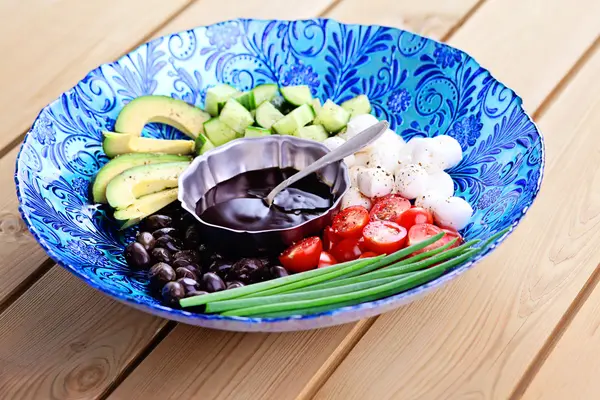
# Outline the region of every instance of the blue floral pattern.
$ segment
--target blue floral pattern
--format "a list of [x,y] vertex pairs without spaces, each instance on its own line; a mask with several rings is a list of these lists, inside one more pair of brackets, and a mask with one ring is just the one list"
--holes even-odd
[[[133,231],[118,232],[105,207],[90,203],[88,187],[97,171],[107,160],[102,150],[102,130],[111,129],[122,106],[141,94],[161,94],[178,98],[202,107],[207,88],[225,81],[243,91],[261,83],[306,84],[320,100],[343,101],[359,94],[366,94],[371,101],[374,115],[387,121],[405,139],[450,134],[459,141],[464,151],[464,159],[450,171],[459,195],[474,206],[472,221],[462,232],[467,239],[488,237],[502,228],[516,225],[533,202],[541,183],[544,160],[543,141],[534,124],[521,107],[521,99],[469,56],[457,49],[402,30],[377,26],[347,25],[324,19],[289,21],[239,19],[186,31],[151,41],[115,62],[100,66],[76,85],[42,110],[25,140],[18,158],[15,178],[22,216],[32,233],[52,258],[96,288],[135,307],[165,317],[200,325],[231,329],[256,330],[310,328],[362,318],[394,307],[415,295],[450,279],[470,267],[472,263],[457,268],[437,280],[397,296],[316,316],[268,320],[199,315],[163,307],[148,293],[144,274],[132,273],[123,261],[123,250]],[[182,137],[181,133],[169,127],[150,123],[143,135],[163,138]]]

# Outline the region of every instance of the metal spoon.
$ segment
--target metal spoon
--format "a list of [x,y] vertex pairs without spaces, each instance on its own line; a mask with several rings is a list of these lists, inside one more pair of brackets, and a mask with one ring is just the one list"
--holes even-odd
[[388,129],[389,125],[388,121],[380,121],[356,135],[334,150],[328,153],[300,171],[283,181],[273,189],[271,191],[264,200],[269,207],[271,207],[276,197],[281,191],[303,178],[313,173],[334,162],[336,162],[350,155],[355,153],[364,147],[370,144],[378,138]]

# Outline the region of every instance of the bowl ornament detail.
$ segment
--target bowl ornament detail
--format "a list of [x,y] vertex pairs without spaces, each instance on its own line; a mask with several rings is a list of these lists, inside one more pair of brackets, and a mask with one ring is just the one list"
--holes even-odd
[[[465,53],[449,46],[399,29],[377,26],[349,25],[326,19],[294,21],[237,19],[178,33],[151,41],[116,61],[100,66],[42,110],[26,136],[18,158],[15,178],[22,216],[29,229],[52,259],[97,289],[136,308],[167,318],[192,324],[221,329],[267,331],[308,329],[348,322],[378,314],[397,307],[459,275],[475,262],[470,262],[423,286],[385,299],[311,316],[273,319],[241,318],[196,314],[163,306],[147,292],[145,274],[131,271],[126,265],[122,255],[125,244],[132,239],[133,229],[119,233],[106,208],[91,203],[88,188],[98,170],[108,160],[101,149],[102,131],[113,129],[116,117],[124,104],[141,95],[162,93],[202,107],[207,89],[223,81],[245,91],[261,83],[288,85],[306,84],[321,102],[329,98],[338,103],[360,94],[368,95],[377,118],[389,120],[392,128],[405,139],[448,134],[457,139],[465,152],[462,162],[450,171],[459,196],[465,198],[475,209],[471,222],[462,232],[466,239],[486,238],[504,228],[518,223],[535,199],[541,183],[544,161],[543,139],[522,107],[520,98]],[[143,135],[160,138],[184,138],[174,128],[150,123]],[[484,256],[500,242],[501,238],[478,258]]]

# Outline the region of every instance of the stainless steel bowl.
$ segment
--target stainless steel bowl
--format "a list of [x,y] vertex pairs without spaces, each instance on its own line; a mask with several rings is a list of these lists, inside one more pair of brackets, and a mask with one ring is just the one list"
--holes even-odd
[[309,165],[329,151],[325,146],[317,142],[290,136],[271,135],[266,137],[235,140],[196,158],[180,177],[178,197],[184,209],[193,215],[201,223],[203,238],[211,244],[238,254],[249,255],[267,251],[278,250],[308,236],[316,234],[329,224],[340,206],[341,198],[350,186],[349,176],[346,164],[340,161],[323,168],[318,175],[320,179],[332,187],[334,198],[333,206],[325,212],[301,224],[288,228],[257,231],[248,231],[236,230],[204,222],[196,213],[196,203],[214,186],[244,172],[276,167],[284,168],[291,167],[299,170]]

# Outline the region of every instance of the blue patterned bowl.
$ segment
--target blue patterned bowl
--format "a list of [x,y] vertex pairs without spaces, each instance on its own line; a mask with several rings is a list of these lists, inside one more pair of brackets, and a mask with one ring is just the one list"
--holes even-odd
[[[376,116],[389,122],[403,138],[448,134],[460,141],[466,157],[451,172],[459,195],[467,199],[475,210],[472,221],[462,232],[466,238],[485,238],[506,227],[516,226],[534,200],[540,187],[544,162],[543,141],[534,124],[522,108],[520,97],[495,79],[470,56],[454,48],[402,30],[377,26],[347,25],[324,19],[299,21],[255,20],[239,19],[202,27],[153,40],[113,63],[102,65],[41,111],[24,141],[18,158],[15,178],[22,216],[30,230],[52,259],[95,288],[135,308],[166,318],[205,327],[245,331],[277,331],[310,329],[344,323],[379,314],[404,304],[452,279],[472,266],[477,260],[462,265],[436,280],[404,293],[380,300],[312,316],[270,319],[225,317],[195,314],[162,306],[148,294],[144,274],[129,271],[122,256],[125,243],[131,239],[132,231],[120,233],[106,216],[102,208],[91,203],[87,189],[96,172],[107,160],[101,149],[101,131],[112,128],[121,107],[135,97],[152,93],[173,96],[202,107],[207,87],[226,81],[243,91],[263,82],[274,82],[284,85],[306,84],[322,100],[329,98],[339,102],[361,93],[370,97]],[[166,126],[149,125],[146,135],[163,138],[178,138],[181,134]],[[505,237],[498,239],[480,258],[484,256]]]

